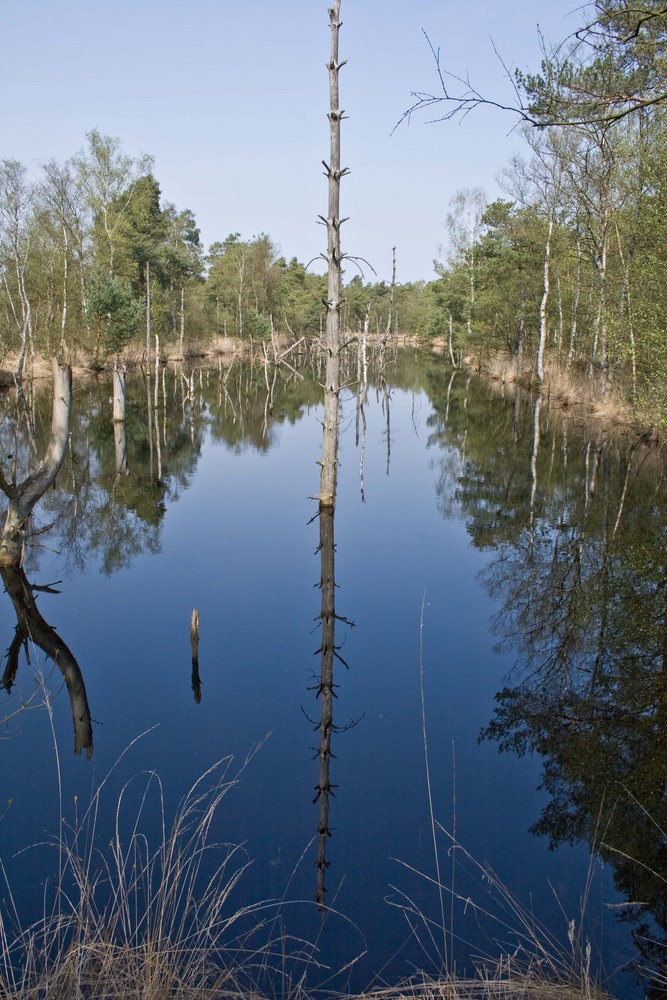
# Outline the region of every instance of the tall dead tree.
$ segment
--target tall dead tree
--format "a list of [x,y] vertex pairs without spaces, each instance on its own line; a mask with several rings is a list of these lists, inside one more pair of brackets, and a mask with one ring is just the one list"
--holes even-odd
[[320,506],[333,507],[335,502],[339,424],[339,392],[341,281],[341,254],[340,227],[345,220],[340,218],[340,180],[349,172],[347,168],[341,169],[340,142],[340,124],[344,114],[339,105],[339,70],[345,62],[339,62],[340,0],[335,0],[329,11],[331,35],[331,53],[328,65],[330,109],[329,114],[330,148],[329,163],[323,162],[328,180],[328,213],[326,219],[322,217],[327,229],[327,241],[328,289],[326,307],[326,357],[322,453],[319,500]]
[[340,167],[340,123],[344,115],[339,106],[339,70],[343,64],[339,62],[338,49],[340,23],[340,0],[335,0],[329,11],[331,42],[331,53],[328,65],[330,106],[328,115],[330,128],[330,150],[329,163],[324,162],[328,185],[328,215],[321,218],[327,229],[327,246],[328,284],[326,325],[323,433],[319,502],[321,574],[321,648],[321,671],[317,691],[321,709],[318,746],[319,772],[315,801],[319,801],[316,899],[321,908],[325,908],[325,874],[327,867],[326,846],[329,835],[329,805],[332,788],[330,780],[331,739],[334,728],[333,717],[335,637],[334,526],[339,428],[341,267],[340,220],[340,180],[348,171]]

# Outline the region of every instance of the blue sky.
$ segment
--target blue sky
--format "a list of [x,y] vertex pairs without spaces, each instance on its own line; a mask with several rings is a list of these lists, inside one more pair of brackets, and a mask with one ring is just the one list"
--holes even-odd
[[[164,199],[194,211],[206,245],[238,230],[245,238],[266,231],[287,255],[306,261],[319,254],[326,239],[316,216],[326,208],[326,184],[320,163],[328,154],[328,85],[325,64],[329,52],[328,0],[114,0],[3,0],[0,11],[3,46],[0,156],[20,160],[34,172],[47,159],[65,160],[81,149],[90,128],[120,138],[126,153],[152,153]],[[501,194],[494,177],[523,143],[512,130],[513,118],[487,110],[470,115],[463,123],[428,124],[423,116],[391,133],[415,90],[434,90],[439,85],[422,28],[441,49],[443,65],[490,93],[511,97],[490,38],[508,65],[535,69],[539,63],[537,23],[547,39],[556,42],[577,27],[584,17],[570,0],[459,3],[452,0],[342,0],[341,57],[349,61],[341,73],[341,103],[351,117],[343,126],[343,161],[352,171],[343,188],[344,249],[371,262],[381,280],[391,278],[391,247],[397,245],[397,279],[403,282],[433,277],[432,261],[446,237],[444,223],[449,200],[458,188],[482,186],[492,198]]]

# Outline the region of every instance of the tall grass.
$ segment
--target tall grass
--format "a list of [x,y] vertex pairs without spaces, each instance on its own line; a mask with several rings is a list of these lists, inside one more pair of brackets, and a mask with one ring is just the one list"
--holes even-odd
[[[477,983],[476,989],[492,987],[500,992],[524,994],[528,991],[587,997],[602,997],[604,993],[594,968],[596,964],[593,943],[586,929],[586,919],[593,879],[593,867],[591,862],[581,897],[579,913],[573,919],[562,910],[562,933],[552,929],[540,920],[531,907],[525,906],[490,866],[477,860],[438,823],[438,834],[450,842],[449,856],[456,856],[459,876],[464,875],[468,894],[464,896],[406,863],[400,862],[411,874],[432,885],[437,894],[446,892],[457,905],[459,917],[474,921],[479,937],[474,965],[475,976],[457,977],[455,965],[441,968],[437,979],[460,983],[464,995]],[[390,903],[402,910],[426,960],[433,960],[434,948],[443,932],[437,920],[428,916],[410,895],[393,886],[396,895]],[[451,942],[450,957],[456,942],[469,945],[453,922],[448,929]],[[481,943],[486,936],[486,947]]]
[[[238,846],[210,841],[211,825],[222,801],[239,776],[231,776],[231,759],[216,763],[200,777],[185,795],[171,824],[167,825],[162,784],[153,772],[127,782],[117,800],[113,835],[104,850],[97,849],[100,799],[109,775],[95,793],[83,816],[64,825],[52,846],[58,855],[57,876],[41,919],[23,928],[5,868],[1,868],[6,906],[0,916],[0,999],[5,1000],[180,1000],[250,996],[283,960],[286,944],[263,933],[274,923],[269,902],[234,907],[232,897],[248,863]],[[153,845],[143,826],[154,827],[156,818],[162,831]]]
[[[424,766],[433,856],[433,874],[426,873],[399,859],[399,863],[415,879],[433,890],[436,917],[427,914],[413,891],[409,894],[396,886],[390,886],[395,895],[386,902],[401,910],[429,971],[399,987],[372,990],[367,997],[377,1000],[469,1000],[494,1000],[499,997],[528,998],[601,998],[605,996],[593,970],[593,946],[586,930],[588,908],[594,876],[593,853],[590,860],[576,918],[568,917],[561,907],[565,934],[560,936],[539,920],[531,908],[526,907],[488,864],[478,861],[456,838],[456,777],[453,757],[453,832],[449,831],[436,819],[432,787],[425,690],[424,625],[426,594],[422,598],[419,626],[419,679]],[[491,945],[486,955],[479,945],[472,975],[460,975],[455,957],[458,943],[469,946],[457,925],[457,917],[473,917],[478,933],[485,929]],[[457,888],[462,875],[466,890],[466,896]],[[443,873],[449,871],[448,885]]]

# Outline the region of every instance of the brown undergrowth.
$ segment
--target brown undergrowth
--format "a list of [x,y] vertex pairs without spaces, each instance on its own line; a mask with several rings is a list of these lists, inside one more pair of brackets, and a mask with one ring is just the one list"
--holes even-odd
[[544,381],[540,387],[530,369],[525,369],[519,374],[516,367],[516,360],[508,353],[498,352],[480,362],[479,358],[467,357],[463,363],[466,368],[485,380],[494,391],[506,392],[509,387],[519,387],[531,392],[540,392],[552,410],[575,425],[590,427],[636,443],[642,443],[660,451],[667,447],[667,430],[656,416],[636,410],[613,388],[602,389],[591,384],[590,380],[575,372],[568,372],[554,364],[546,364]]
[[511,960],[500,963],[494,970],[488,970],[473,979],[448,975],[433,979],[416,978],[396,987],[374,990],[363,995],[363,1000],[605,1000],[605,995],[594,988],[550,981],[543,977],[513,968]]
[[[275,908],[269,901],[246,905],[236,889],[249,862],[241,847],[211,841],[211,826],[223,800],[239,778],[230,760],[222,760],[203,774],[186,794],[171,824],[166,821],[162,784],[153,772],[127,782],[117,799],[113,833],[105,848],[98,848],[100,799],[110,774],[102,782],[82,816],[74,815],[50,844],[38,844],[23,853],[51,846],[56,873],[46,892],[43,917],[25,927],[5,865],[0,863],[1,890],[0,921],[0,1000],[217,1000],[223,998],[252,999],[268,992],[262,984],[282,982],[282,993],[293,996],[298,992],[288,982],[287,967],[299,969],[313,959],[307,948],[277,931]],[[154,841],[145,828],[156,828],[163,832]]]

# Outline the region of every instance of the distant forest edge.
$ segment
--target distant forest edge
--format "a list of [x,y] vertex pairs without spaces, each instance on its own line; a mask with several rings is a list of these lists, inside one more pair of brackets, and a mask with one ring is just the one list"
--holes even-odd
[[[634,32],[614,18],[631,16],[622,4],[595,4],[611,11],[595,23],[605,42],[582,59],[543,64],[543,76],[520,79],[530,99],[524,132],[526,158],[514,157],[500,178],[508,198],[489,202],[481,189],[459,190],[442,212],[447,241],[430,280],[395,284],[388,274],[372,281],[347,260],[341,320],[343,331],[402,336],[439,347],[454,366],[471,359],[479,366],[499,355],[507,358],[511,376],[540,385],[559,373],[584,384],[593,394],[622,401],[643,424],[667,426],[667,103],[650,95],[666,82],[667,8],[644,18]],[[57,351],[61,341],[100,361],[130,349],[189,355],[220,337],[239,338],[256,346],[275,337],[318,339],[325,321],[326,279],[296,258],[285,260],[271,236],[232,234],[204,249],[193,213],[164,200],[149,157],[127,156],[120,141],[93,130],[86,136],[84,148],[65,163],[46,162],[34,177],[17,160],[0,160],[0,358],[10,356],[16,370],[32,356]],[[594,108],[617,107],[612,100],[624,93],[629,112],[604,118]],[[581,102],[567,106],[567,94],[593,94],[582,115]]]

